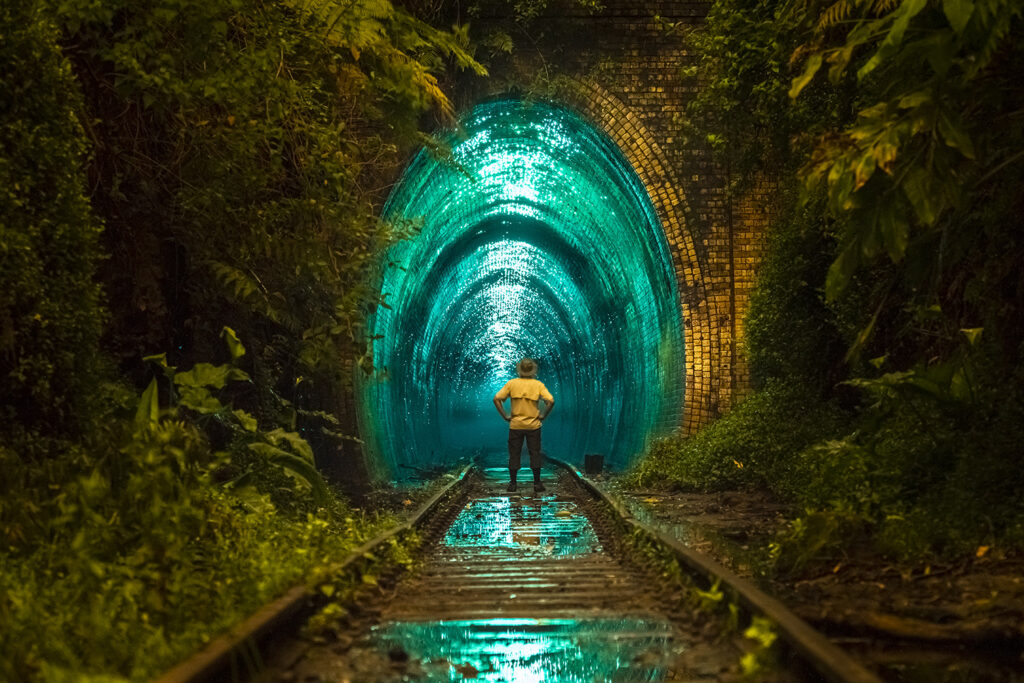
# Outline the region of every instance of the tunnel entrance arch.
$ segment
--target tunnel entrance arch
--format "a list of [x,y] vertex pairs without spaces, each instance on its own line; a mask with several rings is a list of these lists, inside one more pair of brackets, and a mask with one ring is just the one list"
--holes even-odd
[[545,451],[575,462],[586,452],[601,452],[612,467],[624,467],[650,437],[677,426],[683,401],[684,332],[672,256],[664,232],[643,182],[612,139],[571,109],[553,103],[501,98],[479,104],[463,119],[460,133],[447,136],[453,159],[442,161],[422,150],[409,165],[385,206],[385,219],[422,219],[419,234],[394,246],[387,255],[381,279],[381,304],[367,321],[375,372],[360,382],[360,429],[370,458],[401,476],[401,466],[430,467],[484,451],[501,460],[506,426],[495,413],[489,399],[513,373],[520,356],[538,358],[541,377],[556,397],[558,408],[544,428]]

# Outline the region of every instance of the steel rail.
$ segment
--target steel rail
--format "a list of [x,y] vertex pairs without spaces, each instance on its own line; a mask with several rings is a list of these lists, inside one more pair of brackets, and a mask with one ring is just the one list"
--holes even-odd
[[879,678],[830,641],[821,633],[791,611],[780,601],[763,592],[751,582],[737,575],[708,556],[685,545],[678,540],[638,520],[617,500],[613,498],[571,464],[546,456],[549,461],[571,473],[591,494],[606,504],[626,525],[639,531],[665,548],[688,570],[701,576],[704,580],[730,589],[737,602],[750,613],[768,617],[776,626],[784,641],[788,643],[792,650],[826,680],[832,683],[882,683]]
[[[327,602],[327,598],[303,583],[291,588],[279,598],[263,606],[250,616],[212,641],[202,649],[155,679],[155,683],[199,683],[237,678],[239,666],[251,666],[251,662],[258,661],[259,646],[274,634],[311,615]],[[467,476],[474,466],[470,465],[462,469],[455,480],[446,485],[402,522],[375,537],[349,553],[330,573],[337,575],[354,569],[375,550],[393,538],[422,525],[451,493],[465,484]]]

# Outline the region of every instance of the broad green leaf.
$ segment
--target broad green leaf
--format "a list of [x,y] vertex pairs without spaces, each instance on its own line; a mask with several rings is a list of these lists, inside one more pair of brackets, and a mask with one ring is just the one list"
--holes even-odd
[[879,212],[879,226],[886,252],[894,263],[900,261],[904,255],[909,242],[909,225],[893,209],[890,203]]
[[856,165],[854,170],[855,176],[855,189],[859,189],[864,186],[874,173],[877,165],[873,150],[869,150],[862,154]]
[[853,239],[832,263],[826,277],[826,300],[832,302],[843,292],[860,264],[859,256],[861,248],[859,241]]
[[864,260],[867,261],[875,257],[883,247],[883,238],[879,223],[878,210],[870,211],[866,212],[871,215],[871,219],[864,218],[862,224],[869,227],[859,230],[859,234],[861,243],[861,253]]
[[246,411],[239,409],[232,410],[232,412],[236,417],[241,425],[246,431],[254,432],[258,429],[258,424],[256,418]]
[[904,193],[911,204],[919,220],[924,224],[930,226],[936,221],[941,207],[937,203],[939,198],[932,188],[933,183],[928,171],[922,168],[913,168],[908,173],[902,185]]
[[808,85],[822,65],[822,53],[814,53],[807,60],[803,73],[793,79],[789,93],[789,98],[796,98],[803,89]]
[[278,445],[285,443],[297,454],[312,463],[314,458],[312,450],[307,441],[297,433],[288,431],[278,428],[265,434],[266,438],[273,444]]
[[859,356],[862,350],[873,333],[877,323],[882,307],[880,306],[875,312],[867,325],[859,331],[854,342],[848,350],[845,357],[845,361],[849,362]]
[[938,130],[947,145],[960,151],[967,159],[975,159],[975,151],[972,140],[966,131],[959,125],[949,118],[944,111],[938,118]]
[[855,189],[856,176],[847,165],[849,162],[847,158],[843,158],[832,166],[828,177],[830,202],[837,213],[849,210],[852,206],[851,197]]
[[927,6],[927,0],[903,0],[898,8],[891,13],[893,20],[892,26],[875,53],[857,72],[857,79],[861,80],[874,70],[894,53],[898,50],[910,21]]
[[145,362],[152,362],[162,367],[168,367],[166,353],[162,353],[153,355],[145,356],[141,359]]
[[180,387],[190,386],[195,387],[204,387],[223,388],[228,380],[248,380],[249,376],[245,372],[227,365],[214,366],[208,363],[197,363],[190,371],[177,373],[174,378],[174,383]]
[[899,99],[898,106],[902,109],[911,109],[932,101],[932,93],[928,90],[919,90],[903,96]]
[[230,483],[229,490],[240,502],[252,512],[268,514],[274,512],[275,508],[268,495],[260,493],[252,482],[257,478],[250,471]]
[[153,378],[141,396],[137,408],[135,419],[136,428],[141,428],[156,422],[159,417],[158,384],[156,378]]
[[222,331],[221,336],[224,338],[233,361],[237,362],[247,351],[232,328],[225,326]]
[[912,385],[928,393],[941,398],[946,396],[952,381],[960,366],[958,362],[948,361],[926,367],[918,366],[913,370],[911,381]]
[[951,67],[957,51],[954,41],[955,37],[952,31],[941,31],[929,37],[924,41],[927,45],[925,56],[933,70],[938,76],[945,76]]
[[264,457],[268,462],[281,467],[291,477],[300,484],[311,489],[315,497],[319,502],[327,498],[327,488],[322,476],[313,464],[298,456],[266,443],[257,442],[248,445],[250,450]]
[[949,392],[953,398],[962,401],[971,401],[973,397],[973,393],[970,381],[965,368],[961,365],[956,370],[949,384]]
[[963,33],[974,11],[975,7],[974,3],[969,0],[943,0],[943,10],[945,15],[951,26],[958,35]]
[[980,341],[984,328],[980,327],[976,328],[964,328],[959,331],[964,334],[971,346],[975,345]]
[[832,65],[828,72],[828,78],[833,85],[838,85],[841,77],[843,73],[846,69],[852,57],[856,45],[852,44],[848,42],[843,48],[834,52],[829,56],[828,60]]
[[180,393],[178,401],[179,405],[202,414],[213,414],[221,412],[225,407],[218,399],[211,394],[207,388],[199,386],[190,386],[186,385],[180,387]]
[[160,368],[161,371],[168,379],[173,380],[174,374],[176,371],[176,367],[168,365],[166,355],[166,353],[159,353],[161,354],[152,355],[143,357],[143,361],[153,363]]

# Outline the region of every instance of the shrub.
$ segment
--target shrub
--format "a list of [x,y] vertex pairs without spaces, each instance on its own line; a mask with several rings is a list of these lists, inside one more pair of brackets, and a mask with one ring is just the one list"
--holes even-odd
[[647,455],[628,476],[632,484],[646,486],[659,484],[692,490],[714,490],[743,485],[773,483],[785,468],[787,456],[820,439],[835,435],[845,415],[835,406],[821,401],[804,387],[774,381],[750,397],[729,413],[690,438],[670,438],[655,442]]
[[[157,359],[160,378],[152,381],[131,414],[125,404],[105,417],[114,426],[86,446],[71,446],[39,465],[0,445],[0,537],[4,540],[0,556],[0,678],[12,680],[77,680],[114,675],[135,679],[150,678],[289,587],[342,557],[390,520],[361,518],[330,490],[313,468],[310,446],[292,431],[262,428],[253,417],[221,400],[231,381],[249,381],[237,367],[202,364],[181,373]],[[234,452],[214,450],[203,427],[216,423],[233,433]],[[229,334],[231,354],[241,358],[245,348]],[[164,379],[169,380],[167,392],[157,390]],[[170,405],[157,394],[171,395]]]
[[58,35],[43,4],[29,0],[13,0],[0,6],[0,63],[3,69],[0,80],[0,196],[0,386],[0,434],[44,431],[52,435],[74,435],[89,423],[91,400],[97,380],[98,344],[104,318],[99,288],[94,281],[100,227],[85,196],[82,169],[87,148],[77,113],[81,103],[78,86],[58,45]]

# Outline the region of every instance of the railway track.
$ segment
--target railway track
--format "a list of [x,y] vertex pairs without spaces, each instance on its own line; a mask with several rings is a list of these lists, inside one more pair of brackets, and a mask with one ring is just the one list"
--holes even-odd
[[[507,470],[476,468],[466,472],[422,507],[406,524],[356,552],[338,571],[360,574],[367,557],[377,559],[380,547],[415,531],[423,538],[418,567],[404,575],[384,571],[377,587],[320,614],[318,635],[300,627],[326,600],[301,587],[163,678],[160,683],[251,678],[260,681],[498,681],[728,681],[752,678],[784,681],[821,680],[869,683],[878,679],[771,598],[707,558],[641,524],[567,464],[544,472],[545,491],[535,493],[530,483],[511,494],[505,491]],[[754,617],[760,634],[778,641],[769,657],[741,634]]]

